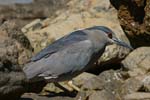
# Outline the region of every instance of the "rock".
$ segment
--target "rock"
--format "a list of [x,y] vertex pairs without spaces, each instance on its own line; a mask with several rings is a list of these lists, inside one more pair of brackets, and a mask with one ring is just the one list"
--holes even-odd
[[137,92],[129,94],[124,97],[124,100],[149,100],[150,98],[150,93],[140,92]]
[[25,78],[24,74],[20,72],[14,72],[8,73],[0,72],[0,99],[3,100],[18,100],[20,97],[25,91],[24,87],[22,85],[23,81]]
[[26,4],[17,4],[5,5],[1,5],[0,8],[0,13],[3,13],[0,16],[0,20],[15,19],[19,19],[28,20],[28,22],[32,20],[33,19],[40,18],[42,19],[48,17],[55,14],[53,14],[57,9],[61,8],[60,9],[63,7],[64,9],[66,6],[65,4],[69,1],[67,0],[63,0],[59,2],[56,2],[56,0],[41,0],[43,1],[37,0],[33,0],[33,2]]
[[149,16],[150,8],[150,1],[148,0],[127,0],[129,1],[121,0],[123,1],[117,0],[110,0],[112,5],[118,10],[118,17],[121,25],[125,33],[130,41],[132,46],[136,48],[138,47],[145,46],[150,46],[150,32],[149,34],[150,28],[150,24],[149,26],[150,20],[150,14]]
[[85,82],[81,88],[81,90],[87,90],[85,91],[90,90],[102,90],[104,85],[103,81],[97,77],[93,77],[93,78],[86,81]]
[[[33,0],[33,2],[26,4],[16,4],[4,5],[0,5],[0,11],[1,15],[0,16],[0,25],[4,23],[5,21],[9,21],[8,20],[12,22],[13,20],[13,23],[17,23],[17,24],[19,27],[19,29],[24,26],[28,23],[35,19],[44,19],[50,16],[50,17],[54,17],[56,16],[55,11],[56,11],[60,8],[61,10],[62,6],[64,9],[66,6],[65,4],[70,0],[63,0],[58,2],[55,0],[41,0],[43,1],[37,0]],[[36,27],[40,27],[40,24],[36,24],[33,29],[38,28]]]
[[103,91],[98,91],[94,92],[90,95],[88,100],[116,100],[116,99],[113,94],[111,94],[105,90],[101,90]]
[[142,84],[141,80],[140,80],[137,78],[130,78],[126,80],[125,80],[124,84],[121,86],[119,90],[120,92],[121,97],[123,97],[123,95],[131,94],[132,93],[137,92],[142,88]]
[[30,57],[31,57],[32,48],[29,41],[25,35],[19,30],[19,27],[15,22],[11,21],[7,21],[1,25],[0,28],[0,35],[1,33],[0,42],[1,47],[0,52],[1,52],[0,59],[4,60],[8,60],[9,61],[13,64],[23,64],[27,62],[29,58]]
[[[55,85],[54,83],[48,83],[43,89],[43,93],[50,92],[58,93],[65,92],[63,90],[56,86]],[[67,87],[62,86],[65,88],[68,90],[70,89],[67,89]]]
[[105,90],[100,90],[102,91],[97,90],[99,91],[88,91],[84,92],[86,91],[82,92],[78,92],[80,93],[76,96],[75,100],[119,100],[113,95],[115,94],[112,94],[109,92]]
[[[26,78],[24,74],[21,70],[19,71],[12,70],[9,72],[0,71],[0,99],[3,100],[19,100],[20,96],[24,93],[26,92],[30,92],[39,93],[43,88],[46,84],[45,82],[28,83],[26,80]],[[6,71],[6,68],[5,69]]]
[[145,75],[147,76],[143,77],[142,81],[143,85],[143,90],[147,92],[150,92],[150,75]]
[[[0,85],[1,83],[0,88],[0,96],[1,100],[13,100],[11,99],[15,100],[19,99],[21,95],[25,92],[24,89],[24,88],[21,84],[21,83],[24,78],[22,74],[23,73],[2,73],[1,71],[0,76]],[[2,80],[2,78],[5,78],[5,80]],[[15,76],[16,75],[18,76]]]
[[125,69],[127,69],[130,76],[135,76],[141,74],[139,75],[143,75],[147,73],[148,71],[149,73],[150,67],[150,61],[149,63],[150,59],[150,48],[148,47],[141,47],[139,48],[138,48],[128,55],[122,62],[123,65]]
[[123,81],[119,73],[120,72],[117,72],[113,70],[108,70],[110,71],[105,71],[100,74],[99,76],[95,77],[92,78],[87,81],[86,81],[81,88],[82,92],[81,90],[76,97],[77,100],[79,99],[80,100],[112,100],[110,99],[115,100],[120,99],[120,94],[118,90],[119,90],[123,83]]
[[89,81],[90,82],[93,78],[94,80],[97,79],[97,76],[93,74],[85,72],[82,73],[76,77],[72,79],[74,80],[71,80],[74,82],[72,83],[79,87],[81,87],[87,83]]
[[104,85],[103,87],[106,88],[104,89],[112,93],[116,93],[116,95],[118,90],[116,89],[118,89],[122,86],[123,82],[122,76],[121,76],[120,72],[119,72],[112,70],[107,70],[109,71],[105,71],[99,74],[99,77],[102,81]]
[[[26,82],[26,78],[21,68],[28,60],[31,56],[32,50],[30,43],[25,35],[19,30],[20,28],[20,26],[16,23],[13,21],[5,21],[4,23],[0,25],[0,99],[5,100],[15,100],[19,99],[21,95],[25,92],[29,91],[35,91],[39,90],[38,88],[42,87],[43,89],[43,86],[37,85],[35,85],[40,83],[34,83],[34,85],[27,83]],[[32,88],[34,88],[33,86],[39,86],[34,89]],[[29,90],[29,86],[30,88]]]
[[[38,19],[35,20],[32,23],[28,24],[22,28],[22,32],[24,32],[24,33],[27,32],[27,30],[32,30],[30,29],[31,27],[33,28],[36,29],[34,28],[35,26],[39,26],[38,29],[40,29],[40,26],[41,26],[40,21],[42,20]],[[40,25],[40,26],[39,26]]]
[[48,99],[53,100],[74,100],[72,97],[62,96],[61,95],[56,97],[54,96],[41,96],[37,94],[33,93],[29,93],[31,94],[25,93],[27,94],[22,95],[21,99],[18,100],[26,100],[28,98],[30,100],[30,99],[33,100],[50,100]]

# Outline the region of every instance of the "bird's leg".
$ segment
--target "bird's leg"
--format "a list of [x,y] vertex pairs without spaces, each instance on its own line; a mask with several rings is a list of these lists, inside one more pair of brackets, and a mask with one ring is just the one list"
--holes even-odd
[[[72,92],[74,90],[78,91],[79,93],[80,89],[77,86],[75,86],[72,81],[66,81],[65,83],[60,82],[60,83],[54,83],[58,87],[66,92],[69,92],[69,91]],[[67,83],[65,84],[65,83]]]
[[55,84],[54,82],[55,86],[59,87],[61,89],[65,91],[63,92],[67,92],[72,91],[70,89],[66,88],[63,84],[55,82]]
[[80,90],[80,88],[74,85],[72,81],[73,80],[69,81],[68,80],[68,85],[71,87],[75,90],[79,92]]

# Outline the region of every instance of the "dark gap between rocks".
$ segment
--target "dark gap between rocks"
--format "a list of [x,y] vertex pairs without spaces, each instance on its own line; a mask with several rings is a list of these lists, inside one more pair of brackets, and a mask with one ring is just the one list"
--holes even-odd
[[112,64],[109,64],[101,66],[97,66],[96,68],[88,70],[87,72],[97,75],[99,75],[101,72],[112,69],[116,70],[121,69],[121,63],[116,63]]

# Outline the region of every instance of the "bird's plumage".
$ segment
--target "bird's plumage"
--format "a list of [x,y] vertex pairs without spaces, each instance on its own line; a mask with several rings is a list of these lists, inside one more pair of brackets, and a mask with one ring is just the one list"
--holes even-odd
[[31,61],[35,61],[39,60],[43,57],[48,55],[48,56],[61,50],[67,48],[67,46],[68,46],[75,43],[82,41],[87,39],[87,36],[84,32],[80,31],[77,31],[73,32],[70,34],[64,37],[63,37],[60,39],[56,41],[49,45],[40,52],[31,58]]
[[89,40],[85,40],[71,45],[65,49],[52,54],[48,57],[44,58],[42,58],[39,60],[35,62],[32,62],[26,65],[27,67],[24,68],[25,73],[26,71],[27,78],[29,78],[29,79],[41,77],[46,78],[52,80],[55,78],[57,78],[57,80],[66,80],[68,79],[68,77],[60,77],[63,75],[70,73],[75,75],[76,72],[80,72],[89,62],[92,54],[92,45],[90,41]]
[[73,32],[68,35],[65,36],[58,40],[57,40],[48,46],[36,55],[33,57],[31,59],[29,63],[25,65],[25,67],[23,69],[24,72],[27,77],[27,79],[37,81],[41,79],[47,80],[50,82],[56,82],[60,81],[69,80],[81,73],[90,67],[102,54],[103,53],[106,46],[112,42],[112,40],[110,40],[106,33],[110,33],[112,32],[109,28],[102,26],[97,26],[89,28],[81,30],[80,30]]
[[[82,30],[79,30],[74,32],[56,41],[48,46],[36,55],[33,57],[31,59],[30,63],[26,64],[23,70],[25,73],[28,79],[38,79],[43,78],[51,80],[55,79],[59,80],[63,80],[70,79],[67,75],[69,73],[75,76],[76,74],[82,72],[84,69],[85,71],[85,66],[89,65],[89,63],[91,63],[92,56],[94,56],[93,44],[91,40],[90,41],[87,32]],[[61,77],[62,76],[64,77]],[[67,79],[64,79],[65,78]]]

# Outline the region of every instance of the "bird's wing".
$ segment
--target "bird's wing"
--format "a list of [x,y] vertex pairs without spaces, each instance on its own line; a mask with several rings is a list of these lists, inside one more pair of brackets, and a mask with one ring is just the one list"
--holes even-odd
[[[43,78],[48,79],[52,78],[57,79],[60,77],[58,76],[62,76],[66,75],[65,78],[69,76],[70,78],[74,72],[75,74],[83,70],[89,62],[93,53],[92,44],[90,40],[83,40],[85,41],[81,41],[68,46],[68,47],[51,55],[51,56],[44,58],[41,59],[35,62],[32,62],[25,66],[23,70],[25,73],[28,79],[37,79],[37,80],[42,77]],[[65,79],[60,79],[63,80]]]
[[78,30],[78,31],[73,32],[70,34],[66,36],[65,36],[49,45],[44,49],[31,58],[31,60],[29,61],[34,62],[41,59],[42,58],[46,56],[47,57],[56,52],[58,52],[58,51],[63,49],[72,44],[82,41],[87,39],[87,37],[86,32],[85,34],[82,30]]

